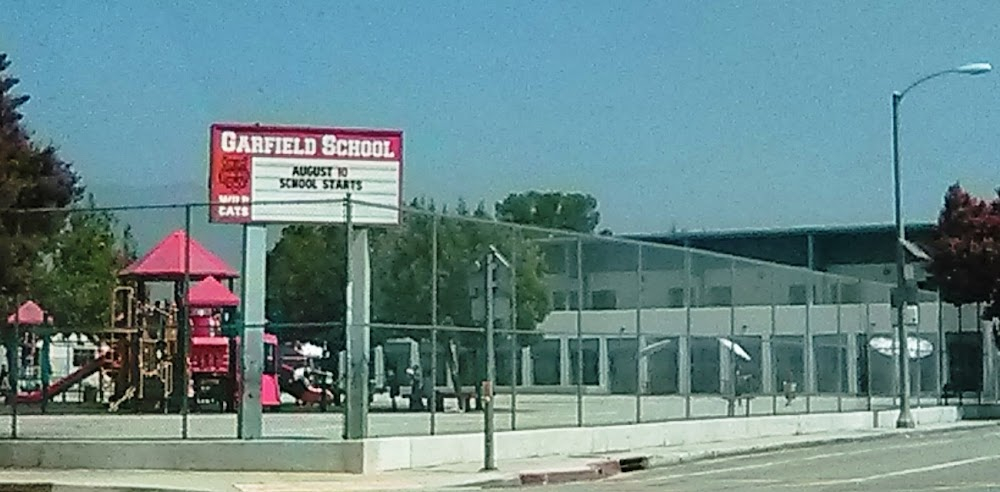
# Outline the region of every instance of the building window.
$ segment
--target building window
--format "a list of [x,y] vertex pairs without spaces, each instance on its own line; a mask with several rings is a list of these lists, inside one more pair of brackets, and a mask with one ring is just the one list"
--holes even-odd
[[617,308],[617,303],[616,292],[613,290],[598,290],[591,293],[591,309],[600,310],[611,310]]
[[577,310],[579,306],[579,302],[578,291],[573,290],[567,292],[567,304],[569,310]]
[[552,291],[552,303],[553,310],[558,311],[567,309],[567,303],[566,293],[563,291]]
[[861,283],[851,283],[849,284],[841,284],[840,303],[845,304],[861,304]]
[[566,273],[566,259],[565,250],[562,245],[554,246],[550,245],[544,249],[544,255],[547,273],[552,274],[561,274]]
[[557,311],[576,310],[578,305],[577,291],[553,291],[552,294],[553,306],[553,310]]
[[685,297],[683,288],[672,288],[668,290],[668,307],[675,308],[684,307]]
[[806,304],[807,298],[807,292],[805,284],[796,284],[790,286],[788,290],[789,305],[802,305]]
[[728,306],[732,304],[732,289],[728,286],[714,286],[709,288],[708,293],[708,297],[706,305],[711,306]]

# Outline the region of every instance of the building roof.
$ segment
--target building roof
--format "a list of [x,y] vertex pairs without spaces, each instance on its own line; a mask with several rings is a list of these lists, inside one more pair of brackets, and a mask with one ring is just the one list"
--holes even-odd
[[[721,239],[783,237],[817,235],[841,235],[864,234],[890,233],[895,230],[895,224],[858,224],[854,225],[828,225],[761,228],[725,229],[681,231],[660,233],[621,234],[621,237],[638,240],[653,241],[676,241],[706,239]],[[911,232],[931,232],[937,224],[928,222],[906,224],[906,231]]]
[[[238,277],[238,273],[234,270],[223,260],[192,238],[189,241],[184,230],[176,230],[162,240],[144,256],[127,267],[119,275],[126,276],[139,277],[152,280],[179,280],[183,278],[186,270],[185,259],[185,249],[189,251],[190,267],[188,272],[191,277],[200,278],[211,276],[218,278],[233,278]],[[185,248],[186,242],[190,247]]]
[[191,306],[196,307],[231,307],[239,305],[240,299],[226,287],[212,276],[210,276],[192,286],[188,294],[188,301]]

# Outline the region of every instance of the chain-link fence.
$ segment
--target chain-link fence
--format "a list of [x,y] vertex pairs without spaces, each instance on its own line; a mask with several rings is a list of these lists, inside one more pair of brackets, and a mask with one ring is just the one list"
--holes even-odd
[[[352,257],[370,288],[367,312],[355,312],[352,322],[369,328],[367,434],[381,436],[480,432],[483,428],[484,384],[490,369],[484,324],[486,291],[482,263],[491,246],[509,263],[493,310],[495,430],[607,425],[671,420],[884,409],[898,405],[899,361],[889,284],[670,245],[500,223],[481,210],[443,210],[419,203],[403,208],[400,226],[369,228],[367,258]],[[15,314],[4,326],[6,401],[0,420],[11,436],[23,438],[236,438],[242,328],[240,304],[243,237],[240,226],[209,224],[207,205],[17,213],[15,223],[58,214],[64,231],[23,237],[18,254],[32,260],[20,271],[22,294],[6,298],[5,312]],[[344,224],[269,226],[266,283],[266,330],[261,394],[264,436],[342,439],[349,367],[345,350],[349,234]],[[940,304],[936,293],[920,291],[920,302],[908,311],[911,390],[915,407],[996,396],[995,383],[981,384],[996,364],[982,353],[993,344],[975,313]],[[37,321],[28,302],[33,301],[44,315]],[[34,257],[24,248],[44,248]]]

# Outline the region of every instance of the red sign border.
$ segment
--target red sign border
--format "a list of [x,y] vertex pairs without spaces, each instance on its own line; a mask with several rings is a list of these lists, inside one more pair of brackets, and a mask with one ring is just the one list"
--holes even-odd
[[[240,131],[255,131],[280,134],[285,133],[350,133],[376,137],[398,137],[399,141],[398,195],[397,211],[398,215],[397,222],[393,224],[380,223],[379,226],[399,226],[402,222],[403,211],[404,143],[403,131],[399,129],[371,128],[361,127],[329,127],[249,123],[217,122],[209,125],[209,136],[208,140],[209,152],[207,180],[207,190],[209,198],[209,223],[218,224],[269,224],[270,222],[253,221],[249,218],[238,221],[226,221],[213,219],[213,208],[219,204],[211,202],[213,194],[213,171],[212,167],[216,156],[216,151],[213,139],[215,133],[227,130]],[[298,224],[298,222],[289,222],[286,224]],[[355,223],[360,225],[364,223]]]

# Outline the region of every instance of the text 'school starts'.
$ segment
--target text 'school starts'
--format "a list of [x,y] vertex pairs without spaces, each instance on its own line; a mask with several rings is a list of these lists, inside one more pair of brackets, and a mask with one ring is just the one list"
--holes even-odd
[[362,180],[338,179],[326,179],[318,180],[314,178],[329,178],[335,175],[341,178],[346,178],[348,174],[347,168],[339,168],[331,166],[293,166],[292,171],[293,178],[280,178],[279,183],[279,189],[318,189],[329,190],[362,191]]

